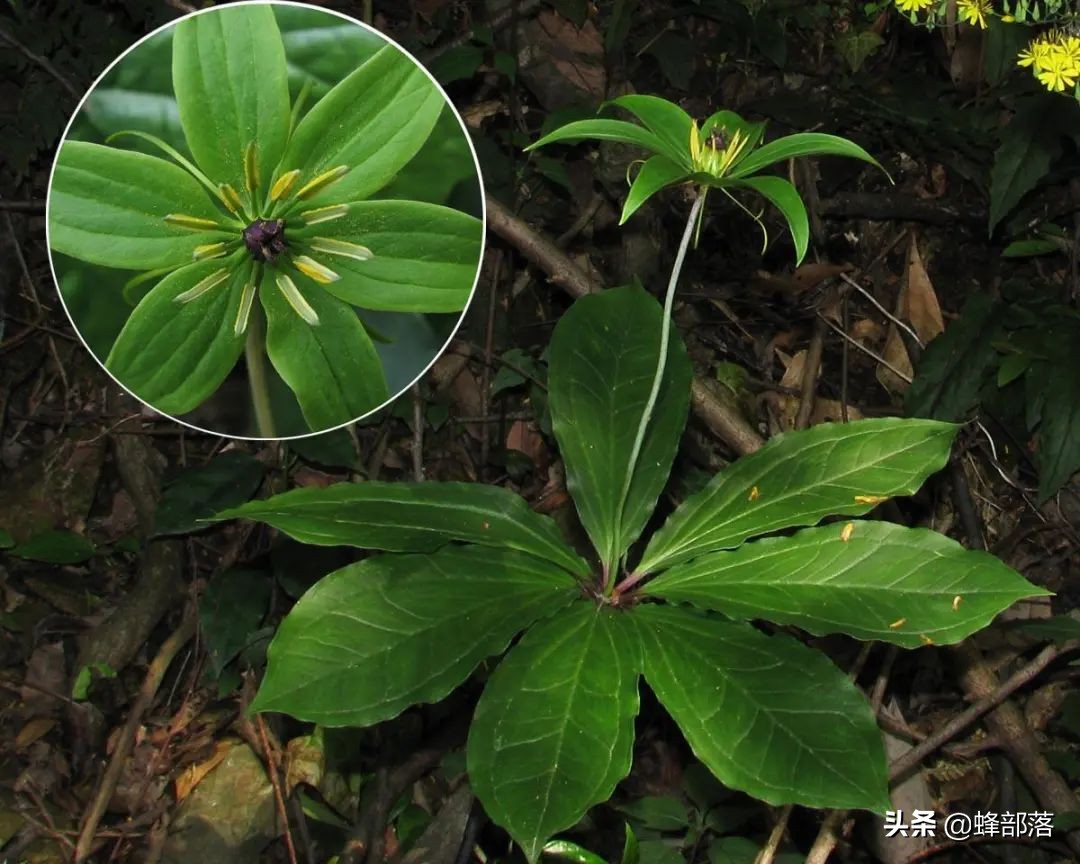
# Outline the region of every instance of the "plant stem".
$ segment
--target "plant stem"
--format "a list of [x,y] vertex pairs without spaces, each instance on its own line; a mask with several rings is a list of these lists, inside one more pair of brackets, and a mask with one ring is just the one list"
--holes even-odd
[[[680,243],[668,284],[665,298],[658,359],[650,393],[637,429],[622,489],[619,508],[619,520],[620,524],[633,477],[649,424],[657,402],[666,365],[675,290],[691,240],[694,235],[705,197],[701,190],[695,190],[694,198]],[[612,566],[610,575],[605,586],[605,594],[610,594],[616,568]]]
[[264,314],[259,303],[255,302],[251,311],[245,346],[245,357],[249,384],[259,437],[268,438],[275,438],[275,429],[270,401],[266,363],[264,328]]

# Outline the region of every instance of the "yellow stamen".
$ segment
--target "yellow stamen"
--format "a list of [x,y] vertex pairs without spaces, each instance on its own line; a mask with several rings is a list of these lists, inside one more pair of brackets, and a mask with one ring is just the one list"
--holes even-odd
[[317,237],[311,240],[309,244],[313,250],[328,254],[351,258],[358,261],[367,261],[374,257],[370,249],[361,245],[329,238]]
[[238,312],[234,327],[234,332],[236,336],[240,336],[246,331],[257,286],[255,275],[259,268],[256,268],[252,275],[252,277],[244,287]]
[[169,224],[194,230],[224,230],[223,226],[210,219],[182,214],[169,214],[164,217],[164,221]]
[[302,273],[320,284],[329,284],[339,280],[340,276],[336,273],[318,262],[307,256],[297,256],[293,258],[293,265]]
[[286,300],[297,314],[307,323],[311,326],[319,326],[319,319],[317,314],[304,298],[295,284],[287,274],[279,274],[276,278],[276,283]]
[[340,204],[320,208],[313,210],[303,212],[299,215],[307,225],[312,225],[334,220],[338,219],[344,216],[348,213],[348,205]]
[[301,173],[300,169],[294,169],[284,174],[276,180],[271,189],[270,196],[270,201],[276,201],[288,194],[299,177]]
[[246,146],[244,154],[244,168],[245,184],[249,193],[253,193],[258,188],[259,184],[258,157],[256,143],[253,141]]
[[190,289],[181,293],[174,298],[174,302],[185,304],[196,299],[215,287],[228,278],[229,272],[227,269],[223,268],[215,271],[200,281]]
[[222,199],[228,209],[229,209],[236,215],[240,215],[243,209],[243,205],[238,193],[230,184],[220,184],[218,188]]
[[200,245],[195,248],[193,254],[193,260],[197,261],[210,259],[224,256],[226,253],[226,245],[223,241],[210,244]]
[[297,193],[296,197],[300,199],[305,199],[311,197],[326,187],[340,179],[348,173],[350,167],[343,165],[329,170],[317,176],[302,187]]

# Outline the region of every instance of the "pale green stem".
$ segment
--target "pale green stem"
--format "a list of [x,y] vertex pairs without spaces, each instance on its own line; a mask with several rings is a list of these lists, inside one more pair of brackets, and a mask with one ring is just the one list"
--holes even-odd
[[[621,493],[617,523],[621,524],[622,516],[646,433],[656,405],[665,372],[675,291],[690,243],[693,237],[705,198],[701,190],[696,190],[694,199],[679,246],[665,296],[658,361],[650,393],[637,429]],[[603,593],[609,595],[613,586],[617,567],[611,566]]]
[[268,438],[276,436],[270,399],[266,363],[264,328],[264,314],[260,304],[257,300],[253,304],[250,315],[245,346],[245,358],[249,384],[259,437]]

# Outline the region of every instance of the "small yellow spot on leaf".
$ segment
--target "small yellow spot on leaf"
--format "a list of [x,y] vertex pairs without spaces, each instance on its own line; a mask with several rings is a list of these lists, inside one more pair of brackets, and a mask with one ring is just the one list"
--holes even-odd
[[921,642],[925,645],[929,646],[934,644],[934,640],[925,634],[919,634],[919,638]]
[[842,542],[848,542],[851,538],[855,529],[855,522],[848,522],[843,527],[840,534],[840,538]]
[[870,495],[857,495],[853,497],[856,504],[878,504],[888,500],[888,496]]
[[753,486],[749,493],[748,497],[748,501],[752,502],[758,499],[760,496],[759,488],[757,486]]
[[952,601],[952,607],[953,611],[958,611],[960,605],[963,599],[961,595],[956,595]]
[[889,625],[889,629],[896,630],[903,626],[906,622],[907,618],[902,618],[895,621]]

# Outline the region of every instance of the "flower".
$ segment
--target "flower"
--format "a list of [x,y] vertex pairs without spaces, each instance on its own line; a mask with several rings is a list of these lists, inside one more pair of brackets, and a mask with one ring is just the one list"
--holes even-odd
[[895,0],[897,6],[901,11],[909,14],[922,12],[934,5],[935,0]]
[[1080,37],[1060,30],[1048,30],[1031,41],[1028,46],[1019,53],[1017,60],[1018,67],[1031,68],[1036,79],[1052,92],[1061,92],[1074,86],[1080,76]]
[[705,124],[700,131],[695,120],[691,125],[689,147],[693,170],[717,178],[722,178],[748,147],[753,145],[753,139],[744,128]]
[[992,8],[989,0],[958,0],[957,5],[957,9],[961,19],[972,25],[976,25],[982,29],[987,29],[986,15],[992,14]]
[[[374,410],[388,398],[386,378],[370,335],[355,308],[404,313],[461,312],[471,293],[480,254],[482,223],[470,215],[433,203],[398,199],[382,190],[419,154],[444,112],[445,98],[425,72],[393,45],[367,49],[368,57],[305,111],[307,87],[291,100],[287,59],[273,8],[268,3],[209,9],[178,22],[172,44],[174,90],[184,141],[167,142],[141,131],[119,131],[102,144],[68,139],[61,147],[49,190],[50,247],[55,251],[103,267],[140,271],[124,291],[149,283],[114,341],[105,364],[116,379],[151,406],[173,415],[192,411],[215,392],[245,351],[254,404],[258,405],[252,366],[264,353],[295,397],[311,432],[334,427]],[[134,137],[159,149],[166,159],[110,145]],[[475,177],[472,160],[466,155],[466,175]]]

